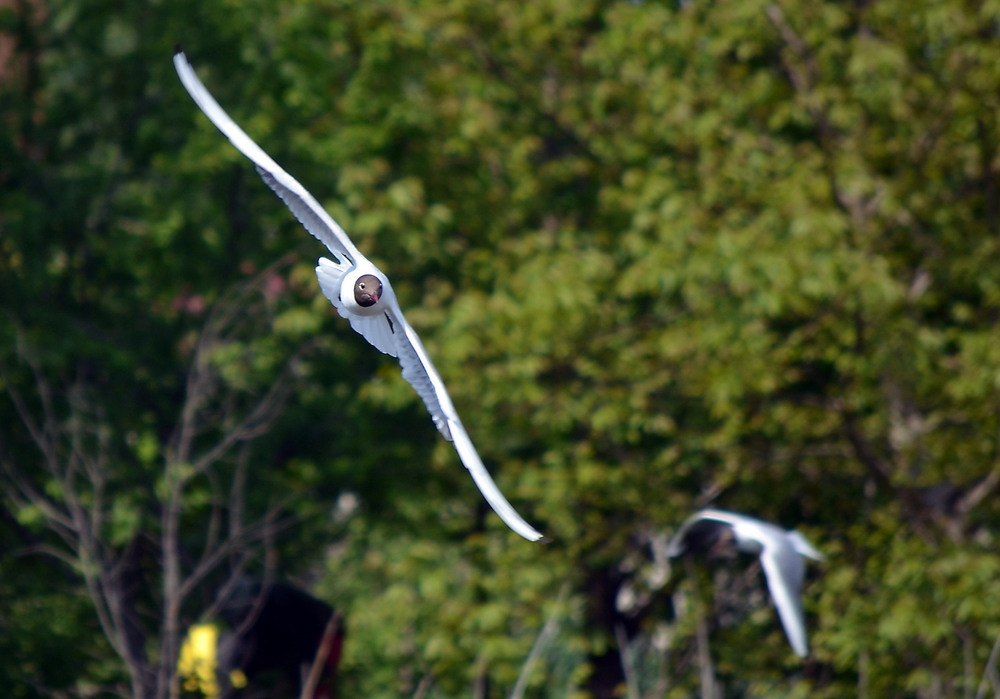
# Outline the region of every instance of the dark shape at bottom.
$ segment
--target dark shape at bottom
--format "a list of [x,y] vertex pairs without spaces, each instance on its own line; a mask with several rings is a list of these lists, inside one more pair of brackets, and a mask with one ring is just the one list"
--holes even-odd
[[[218,646],[218,674],[223,697],[249,697],[299,696],[312,667],[334,613],[333,607],[288,584],[240,581],[221,602],[219,615],[229,628],[220,635]],[[342,623],[338,617],[326,639],[324,650],[326,658],[314,695],[318,699],[329,699],[334,696],[334,680],[341,653],[344,633]]]

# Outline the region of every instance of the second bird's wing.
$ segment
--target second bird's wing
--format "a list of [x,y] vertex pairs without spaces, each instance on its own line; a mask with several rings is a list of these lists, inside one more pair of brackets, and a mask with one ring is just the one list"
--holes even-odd
[[767,584],[790,644],[797,655],[804,657],[808,655],[808,645],[806,637],[805,617],[801,597],[801,587],[804,575],[804,564],[799,554],[789,545],[782,546],[766,545],[761,555],[761,562],[764,569]]

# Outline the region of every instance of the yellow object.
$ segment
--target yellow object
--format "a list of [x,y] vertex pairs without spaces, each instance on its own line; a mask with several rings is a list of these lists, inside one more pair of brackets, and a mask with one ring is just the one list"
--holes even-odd
[[229,676],[231,685],[237,689],[245,687],[247,683],[247,679],[244,673],[240,669],[236,669],[231,671]]
[[220,689],[216,677],[217,653],[219,630],[214,624],[198,624],[191,627],[182,645],[177,667],[178,675],[184,679],[183,686],[185,690],[193,692],[199,691],[209,699],[214,699],[220,695]]

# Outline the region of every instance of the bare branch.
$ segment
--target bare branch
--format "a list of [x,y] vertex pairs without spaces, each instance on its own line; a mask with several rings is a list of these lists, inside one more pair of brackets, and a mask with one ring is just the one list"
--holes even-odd
[[301,690],[300,699],[313,699],[315,691],[328,659],[334,639],[339,632],[342,621],[342,614],[337,610],[331,617],[326,626],[314,659]]
[[982,699],[986,696],[987,686],[987,682],[993,686],[995,696],[1000,696],[1000,678],[997,677],[997,671],[996,667],[998,659],[1000,659],[1000,636],[999,634],[992,647],[981,679],[976,692],[976,699]]
[[434,676],[428,671],[421,679],[413,695],[413,699],[424,699],[430,691],[434,684],[435,680]]
[[23,549],[23,554],[28,555],[37,554],[51,557],[63,564],[72,571],[79,571],[79,560],[65,550],[57,547],[45,544],[37,544]]
[[632,660],[629,656],[629,643],[624,625],[619,622],[615,624],[614,630],[624,676],[626,685],[626,695],[628,699],[639,699],[639,689],[636,680]]
[[[989,474],[966,493],[958,502],[956,510],[960,517],[964,518],[973,509],[996,490],[1000,482],[1000,459],[996,459]],[[995,436],[996,444],[1000,446],[1000,429]]]
[[825,141],[834,138],[836,133],[826,114],[812,99],[812,94],[819,79],[820,71],[813,52],[789,24],[780,6],[775,3],[765,7],[765,13],[773,26],[777,29],[782,39],[802,64],[802,70],[786,60],[783,61],[790,81],[796,92],[806,98],[806,107],[816,123],[822,137]]
[[[42,453],[48,469],[52,469],[57,461],[54,451],[54,445],[45,432],[44,428],[37,421],[11,380],[8,374],[0,366],[0,376],[3,380],[8,395],[12,401],[19,418],[25,426],[32,440]],[[31,361],[26,361],[33,370],[40,395],[48,392],[47,385],[42,378],[39,372],[33,369]],[[18,353],[23,360],[27,359],[22,349],[22,344],[19,336]],[[43,404],[49,402],[45,400]]]
[[518,678],[510,695],[510,699],[521,699],[527,686],[527,682],[534,666],[551,639],[558,632],[558,614],[561,610],[562,603],[569,589],[568,582],[562,586],[552,609],[532,646],[519,674]]
[[765,13],[772,24],[778,31],[783,40],[803,63],[805,68],[804,75],[788,66],[790,77],[798,90],[805,92],[810,91],[816,82],[819,73],[815,59],[808,45],[801,39],[788,22],[782,9],[776,4],[770,4],[765,9]]
[[179,586],[179,594],[183,598],[190,594],[209,572],[213,570],[229,555],[253,543],[266,541],[297,522],[297,518],[293,517],[278,518],[279,507],[275,507],[266,515],[264,520],[254,525],[245,528],[225,541],[214,550],[206,553],[195,568]]
[[245,502],[245,492],[249,450],[245,446],[237,459],[236,466],[230,488],[229,501],[229,531],[240,531],[243,524],[243,510]]
[[225,434],[221,440],[193,463],[192,475],[202,473],[214,464],[236,444],[252,439],[266,432],[290,392],[290,382],[298,356],[298,352],[286,365],[281,374],[272,384],[264,396],[241,422]]
[[211,355],[246,313],[248,301],[252,296],[262,296],[266,282],[279,268],[289,265],[296,257],[290,253],[280,258],[243,284],[238,285],[215,303],[209,312],[195,348],[185,387],[185,400],[177,427],[169,442],[167,459],[174,463],[187,463],[191,461],[191,451],[194,440],[199,432],[200,413],[219,389],[219,376],[211,366]]
[[[25,396],[0,366],[0,374],[17,416],[42,457],[43,469],[37,477],[5,457],[0,464],[0,486],[15,507],[36,509],[48,529],[65,544],[65,549],[42,542],[30,549],[64,562],[82,578],[102,629],[115,653],[123,660],[130,675],[132,696],[151,699],[178,692],[173,678],[182,627],[181,611],[185,602],[212,572],[231,559],[234,577],[241,574],[251,547],[269,549],[277,535],[297,520],[283,515],[283,503],[275,504],[260,520],[248,526],[244,523],[243,494],[250,451],[245,448],[238,455],[230,486],[224,485],[214,467],[240,444],[246,445],[271,427],[291,391],[300,360],[313,344],[307,342],[290,354],[262,395],[250,396],[228,389],[213,356],[222,347],[256,333],[258,323],[268,318],[266,284],[275,270],[295,258],[288,254],[247,282],[231,289],[212,309],[198,338],[186,379],[185,397],[163,455],[166,492],[161,502],[158,546],[162,556],[161,618],[158,633],[158,660],[149,659],[146,632],[139,618],[136,600],[138,576],[138,538],[122,550],[106,537],[114,438],[100,401],[89,395],[87,382],[82,377],[58,393],[54,392],[35,354],[19,332],[17,355],[28,369],[33,395]],[[199,474],[207,477],[218,500],[209,513],[201,557],[188,572],[182,553],[181,529],[186,484]],[[222,493],[234,495],[226,537],[220,540],[225,523]],[[273,556],[265,553],[265,567],[273,565]]]
[[694,606],[693,611],[696,616],[696,649],[700,678],[700,695],[702,699],[715,699],[718,695],[716,687],[715,676],[709,642],[709,633],[707,616],[704,603],[697,588],[697,578],[693,563],[690,558],[685,558],[684,562],[687,575],[690,580],[695,581],[693,585]]
[[78,542],[78,533],[74,530],[74,520],[43,495],[17,470],[12,465],[11,460],[7,459],[2,464],[6,478],[4,489],[7,494],[19,509],[33,506],[39,510],[52,530],[64,540],[71,549],[76,549]]

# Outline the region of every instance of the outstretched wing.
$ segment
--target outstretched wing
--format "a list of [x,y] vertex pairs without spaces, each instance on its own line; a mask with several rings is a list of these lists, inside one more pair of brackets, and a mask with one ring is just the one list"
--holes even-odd
[[690,552],[705,552],[710,550],[716,543],[724,531],[731,528],[731,524],[698,515],[688,519],[675,534],[671,539],[667,548],[667,555],[672,558],[680,557],[686,555]]
[[686,555],[689,551],[701,551],[708,550],[716,541],[725,528],[734,528],[748,518],[740,514],[709,508],[698,511],[689,517],[672,538],[668,546],[667,554],[670,558]]
[[422,398],[438,428],[446,438],[454,442],[460,457],[489,504],[507,525],[524,538],[535,542],[543,536],[523,520],[500,492],[485,468],[461,423],[442,382],[415,332],[406,321],[394,299],[386,298],[389,308],[385,314],[361,316],[345,312],[339,296],[341,281],[349,266],[372,265],[356,248],[342,229],[302,185],[277,164],[225,113],[198,78],[183,52],[179,50],[174,55],[174,64],[182,83],[198,106],[235,147],[253,162],[264,181],[275,191],[309,232],[328,247],[340,260],[340,264],[321,259],[316,271],[322,290],[341,315],[347,317],[353,328],[379,350],[399,358],[403,375]]
[[325,245],[343,262],[345,258],[353,265],[364,258],[343,230],[304,187],[283,169],[254,142],[223,110],[198,78],[183,52],[179,50],[174,55],[175,67],[182,83],[197,105],[212,122],[231,142],[236,148],[253,162],[265,183],[274,190],[308,231]]
[[789,544],[782,546],[766,546],[760,557],[770,593],[789,641],[795,653],[801,657],[808,655],[804,612],[801,597],[801,588],[804,576],[804,563],[799,554]]
[[397,339],[397,350],[403,376],[414,388],[423,400],[436,425],[445,438],[453,442],[461,460],[472,476],[477,486],[491,507],[508,526],[522,537],[530,541],[539,541],[543,536],[523,519],[502,494],[485,467],[460,420],[442,380],[429,358],[418,336],[399,311],[390,316]]
[[795,530],[787,531],[787,537],[791,545],[800,555],[819,561],[825,560],[824,555],[819,551],[799,532]]

